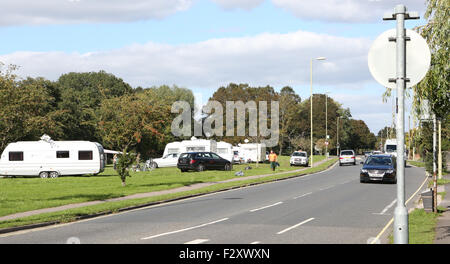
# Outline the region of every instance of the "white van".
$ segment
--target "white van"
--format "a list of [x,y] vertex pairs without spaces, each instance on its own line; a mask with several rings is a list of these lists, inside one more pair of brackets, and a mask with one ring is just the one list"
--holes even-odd
[[9,176],[38,176],[42,178],[55,178],[62,175],[73,175],[96,174],[104,171],[105,165],[105,156],[103,147],[99,143],[84,141],[52,141],[49,137],[44,135],[40,141],[28,141],[16,142],[8,144],[0,157],[0,175]]
[[[387,139],[384,145],[384,150],[385,154],[388,154],[393,156],[397,158],[397,148],[398,142],[397,144],[397,139]],[[406,166],[406,163],[407,157],[406,146],[404,146],[404,162]]]

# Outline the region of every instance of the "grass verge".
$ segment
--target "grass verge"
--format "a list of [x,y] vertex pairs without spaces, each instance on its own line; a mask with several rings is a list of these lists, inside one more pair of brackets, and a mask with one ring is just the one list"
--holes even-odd
[[[426,212],[422,209],[416,209],[409,214],[408,222],[409,224],[409,244],[433,244],[436,234],[435,229],[437,222],[437,220],[441,213]],[[393,234],[390,237],[390,243],[393,244]]]
[[[261,178],[224,183],[220,183],[186,192],[180,192],[152,197],[126,200],[114,202],[107,202],[100,204],[61,211],[59,212],[47,213],[0,222],[0,228],[7,228],[42,223],[48,222],[63,223],[71,222],[90,215],[115,213],[127,208],[139,206],[146,206],[153,203],[155,204],[163,201],[167,201],[197,195],[235,188],[250,186],[256,184],[262,183],[318,172],[326,169],[332,165],[337,161],[337,158],[333,158],[313,168],[309,168],[300,172],[285,173],[287,174],[268,176]],[[316,162],[318,162],[323,159],[315,158]],[[263,173],[256,174],[252,173],[252,175],[258,175]],[[252,176],[247,174],[244,176]]]

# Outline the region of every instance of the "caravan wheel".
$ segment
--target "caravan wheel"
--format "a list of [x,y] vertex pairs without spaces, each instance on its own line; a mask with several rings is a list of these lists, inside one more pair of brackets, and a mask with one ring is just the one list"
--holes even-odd
[[40,172],[39,175],[40,178],[48,178],[49,177],[49,173],[47,172]]
[[57,178],[59,175],[59,173],[55,171],[53,171],[49,173],[49,177],[52,178]]

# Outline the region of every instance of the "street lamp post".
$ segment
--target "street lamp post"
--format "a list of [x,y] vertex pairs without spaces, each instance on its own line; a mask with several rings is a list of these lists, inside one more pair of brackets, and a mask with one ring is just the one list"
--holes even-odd
[[327,103],[328,93],[330,92],[326,92],[325,94],[326,100],[326,110],[325,112],[326,116],[325,121],[326,119],[325,125],[326,125],[325,142],[326,152],[325,150],[326,159],[328,159],[328,141],[327,124]]
[[[313,144],[313,94],[312,90],[313,76],[313,59],[311,59],[310,62],[310,88],[311,92],[310,101],[310,117],[311,123],[310,125],[311,129],[310,133],[312,134],[310,136],[311,140],[311,158],[310,163],[312,168],[313,166],[313,151],[314,153]],[[324,60],[327,58],[323,57],[317,57],[319,58],[315,58],[315,60]]]

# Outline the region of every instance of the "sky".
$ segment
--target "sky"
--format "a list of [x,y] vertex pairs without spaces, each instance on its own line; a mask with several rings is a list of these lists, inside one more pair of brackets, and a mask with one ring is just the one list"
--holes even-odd
[[[377,36],[387,30],[395,27],[395,21],[382,21],[385,12],[392,12],[396,4],[402,3],[411,11],[417,11],[422,19],[406,21],[406,29],[427,23],[423,16],[426,9],[425,0],[190,0],[45,0],[38,1],[24,0],[0,0],[0,63],[19,65],[18,76],[42,77],[55,81],[63,74],[70,72],[106,71],[119,77],[134,87],[149,87],[163,85],[174,85],[191,89],[194,93],[198,102],[206,102],[215,90],[230,83],[246,83],[252,86],[272,86],[278,91],[285,86],[291,86],[304,100],[310,97],[310,62],[313,60],[313,93],[326,93],[351,111],[353,119],[363,119],[373,133],[392,123],[393,99],[383,103],[382,98],[385,89],[373,79],[368,68],[367,58],[370,47]],[[407,100],[406,129],[408,120],[410,100]],[[326,61],[313,59],[326,56]]]

